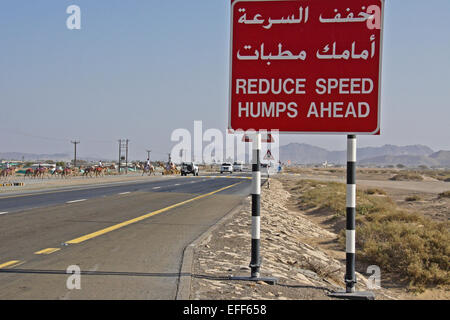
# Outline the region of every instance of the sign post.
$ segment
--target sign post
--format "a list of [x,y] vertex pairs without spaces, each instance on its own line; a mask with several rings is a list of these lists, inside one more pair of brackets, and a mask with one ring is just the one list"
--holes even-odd
[[260,277],[260,268],[262,260],[260,254],[260,215],[261,183],[261,174],[260,170],[261,166],[260,160],[261,146],[261,133],[255,133],[252,140],[252,185],[251,190],[252,212],[252,218],[251,259],[250,263],[251,275],[250,277],[244,277],[234,276],[230,278],[233,280],[263,281],[270,284],[276,284],[278,279],[271,277]]
[[346,289],[345,293],[336,293],[336,297],[372,299],[372,293],[355,293],[355,250],[356,134],[380,135],[380,108],[382,40],[384,0],[231,0],[231,21],[229,129],[247,131],[277,130],[281,133],[336,134],[348,135],[347,190],[347,271],[345,277]]

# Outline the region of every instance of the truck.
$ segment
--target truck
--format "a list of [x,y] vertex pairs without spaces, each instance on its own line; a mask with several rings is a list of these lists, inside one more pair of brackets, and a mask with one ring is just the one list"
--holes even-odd
[[198,166],[191,162],[183,162],[181,166],[181,174],[182,176],[186,176],[189,174],[193,174],[194,176],[198,176],[199,174],[199,170]]

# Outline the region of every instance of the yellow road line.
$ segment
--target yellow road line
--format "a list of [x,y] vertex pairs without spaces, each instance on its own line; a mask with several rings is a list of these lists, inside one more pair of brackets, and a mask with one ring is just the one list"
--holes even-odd
[[52,253],[60,250],[60,248],[48,248],[41,250],[34,253],[35,254],[50,254]]
[[16,265],[17,265],[22,261],[17,260],[13,260],[2,264],[0,264],[0,269],[13,266]]
[[228,189],[243,182],[239,182],[219,189],[206,194],[201,195],[178,203],[146,214],[136,218],[111,226],[75,239],[70,240],[65,243],[69,244],[77,244],[110,232],[143,220],[161,213],[194,201],[214,194],[224,190]]
[[253,177],[237,176],[226,176],[220,175],[222,176],[200,176],[200,178],[223,178],[240,179],[246,179],[251,180],[252,178]]

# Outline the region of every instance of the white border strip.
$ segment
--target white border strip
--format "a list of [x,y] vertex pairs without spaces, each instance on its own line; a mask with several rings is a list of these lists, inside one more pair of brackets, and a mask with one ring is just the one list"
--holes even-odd
[[[280,131],[281,130],[275,128],[265,129],[263,130],[280,130],[279,133],[288,134],[327,134],[340,135],[344,134],[346,135],[350,134],[359,135],[374,135],[381,130],[381,91],[382,69],[382,63],[384,23],[385,0],[376,0],[381,2],[381,21],[380,38],[379,61],[378,95],[378,113],[377,128],[372,132],[324,132],[292,131]],[[233,16],[234,8],[235,4],[240,2],[269,1],[287,1],[285,0],[236,0],[231,4],[230,15],[230,44],[229,67],[229,88],[228,105],[229,109],[228,116],[228,130],[234,131],[235,130],[239,130],[231,127],[231,117],[232,79],[233,37]],[[287,0],[290,1],[297,1],[295,0]]]
[[355,230],[346,230],[346,253],[355,253]]

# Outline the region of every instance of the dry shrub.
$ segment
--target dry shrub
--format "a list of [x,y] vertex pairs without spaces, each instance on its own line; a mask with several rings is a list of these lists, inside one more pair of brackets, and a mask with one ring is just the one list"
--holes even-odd
[[439,193],[438,197],[441,198],[450,198],[450,190],[446,190],[448,191],[445,191],[441,193]]
[[295,166],[286,166],[282,168],[285,173],[293,173],[302,174],[308,172],[308,170],[304,168]]
[[[357,191],[357,253],[362,262],[378,265],[385,272],[395,274],[409,283],[410,289],[421,290],[429,286],[442,285],[446,286],[450,285],[450,235],[448,222],[435,222],[426,217],[400,209],[390,197],[380,197],[375,194]],[[332,182],[321,182],[309,180],[303,180],[294,187],[301,207],[306,208],[328,208],[330,215],[345,217],[345,184]],[[345,232],[340,232],[338,241],[345,246]],[[447,197],[450,192],[446,192]]]
[[[345,216],[346,212],[346,188],[345,184],[334,182],[319,182],[311,180],[303,180],[295,189],[302,192],[300,199],[300,205],[305,209],[311,208],[326,209],[330,210],[330,213],[336,216]],[[395,208],[395,203],[388,197],[384,197],[370,196],[364,191],[357,190],[357,205],[356,210],[358,214],[364,215],[379,211],[386,212]],[[378,194],[386,194],[385,190],[376,189]]]
[[450,170],[424,170],[419,172],[423,175],[425,175],[435,179],[442,181],[450,181]]
[[300,202],[300,206],[305,209],[313,208],[330,210],[332,214],[340,216],[345,214],[345,195],[346,189],[344,184],[333,182],[321,182],[310,180],[303,180],[298,185],[296,190],[301,192]]
[[365,221],[357,226],[357,243],[359,258],[369,263],[378,265],[386,272],[393,273],[408,281],[411,288],[420,290],[428,286],[449,285],[450,281],[449,267],[450,239],[447,223],[437,223],[423,217],[409,213],[394,213],[392,214],[384,214],[371,221]]
[[403,173],[399,173],[390,178],[390,180],[397,181],[422,181],[423,179],[422,175],[412,172],[401,172]]
[[405,201],[411,202],[414,201],[418,201],[422,200],[422,197],[418,195],[411,195],[413,196],[409,196],[405,198]]
[[370,188],[366,190],[363,192],[369,195],[373,195],[377,194],[380,195],[384,195],[388,194],[383,190],[378,188]]

